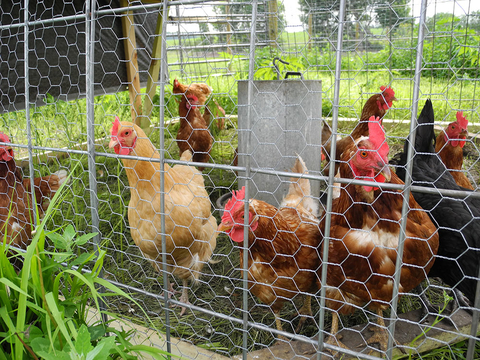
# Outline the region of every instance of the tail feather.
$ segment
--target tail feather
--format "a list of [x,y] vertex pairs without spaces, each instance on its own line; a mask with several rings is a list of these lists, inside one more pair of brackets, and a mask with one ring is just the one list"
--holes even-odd
[[324,126],[323,124],[322,130],[321,141],[322,145],[326,143],[330,138],[332,134],[332,132],[330,127],[324,120]]
[[[281,207],[295,207],[300,206],[315,216],[319,216],[319,203],[315,199],[311,197],[311,190],[310,181],[305,178],[298,178],[292,177],[288,192],[282,202]],[[297,154],[297,158],[291,172],[301,174],[308,174],[308,170],[305,163],[301,157]]]
[[[300,178],[291,178],[292,181],[298,180],[290,184],[289,193],[293,191],[300,196],[305,196],[305,195],[309,196],[311,193],[310,183],[308,179]],[[292,172],[302,174],[308,174],[308,170],[305,163],[302,158],[298,156],[293,167],[291,168]]]
[[[62,184],[67,180],[68,176],[68,172],[65,170],[60,170],[50,175],[42,177],[38,177],[34,179],[34,187],[36,203],[38,204],[41,211],[40,215],[43,216],[43,212],[47,209],[51,199],[55,194]],[[29,192],[31,192],[31,187],[30,178],[23,178],[23,182],[25,189]]]
[[181,153],[180,160],[185,161],[192,161],[193,157],[193,153],[189,150],[185,150],[182,154]]
[[68,172],[65,170],[60,170],[56,172],[51,175],[55,175],[57,178],[57,182],[58,186],[57,191],[59,187],[67,180],[68,176]]
[[[422,157],[423,160],[434,161],[433,156],[430,160],[421,155],[422,154],[435,153],[434,115],[432,103],[430,99],[427,99],[423,108],[417,120],[416,136],[415,137],[414,148],[416,153],[416,157]],[[391,164],[396,166],[396,173],[402,181],[405,181],[406,173],[406,167],[408,150],[410,142],[408,138],[407,138],[404,144],[403,152],[397,154],[391,158],[390,163]]]
[[427,99],[423,108],[417,121],[418,125],[416,132],[415,143],[414,147],[417,152],[428,153],[433,153],[435,148],[434,120],[434,112],[431,100]]

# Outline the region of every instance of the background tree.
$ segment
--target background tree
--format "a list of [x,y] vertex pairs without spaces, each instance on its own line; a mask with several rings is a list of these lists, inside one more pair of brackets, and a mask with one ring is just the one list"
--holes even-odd
[[[408,6],[409,0],[398,0],[391,2],[379,0],[374,9],[376,15],[376,19],[379,23],[381,27],[391,29],[395,25],[402,23],[410,16],[410,7]],[[397,27],[392,30],[395,32]]]
[[[462,19],[462,26],[463,24],[466,28],[467,24],[469,29],[473,29],[478,34],[480,34],[480,11],[473,11],[468,17],[468,18],[465,15]],[[467,19],[468,20],[468,24],[467,21]]]
[[[308,26],[311,20],[311,28],[309,32],[312,37],[317,40],[317,44],[323,38],[331,38],[332,30],[336,28],[338,24],[339,7],[340,3],[338,0],[299,0],[300,9],[302,13],[300,17],[302,22]],[[372,12],[376,0],[371,1],[367,3],[363,0],[348,0],[346,7],[346,17],[347,22],[344,31],[345,39],[357,40],[349,44],[354,44],[363,39],[368,34],[373,21]]]
[[[218,14],[227,15],[227,22],[214,23],[212,24],[215,29],[220,32],[232,31],[233,33],[230,39],[231,43],[243,43],[248,44],[249,40],[249,34],[252,12],[252,5],[247,3],[243,0],[230,0],[227,5],[218,5],[214,6],[214,11]],[[257,37],[261,40],[268,40],[268,24],[266,20],[269,16],[265,16],[268,12],[268,3],[263,3],[258,5],[257,13],[259,14],[258,19],[265,19],[265,21],[257,21]],[[281,1],[277,1],[277,15],[278,33],[280,33],[284,30],[286,25],[285,18],[285,7]],[[227,42],[227,36],[225,35],[219,35],[219,42]]]

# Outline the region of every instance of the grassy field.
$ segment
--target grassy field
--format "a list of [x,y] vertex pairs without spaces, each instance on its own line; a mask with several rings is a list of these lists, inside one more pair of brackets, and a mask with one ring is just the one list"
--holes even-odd
[[[97,183],[99,230],[102,236],[102,245],[108,252],[105,268],[106,278],[155,294],[161,294],[163,281],[144,258],[131,239],[126,212],[130,193],[125,172],[119,159],[97,155],[95,168]],[[242,284],[237,250],[225,235],[220,235],[215,253],[218,263],[205,266],[205,274],[193,289],[192,303],[212,311],[241,318]],[[75,148],[86,141],[86,100],[63,102],[50,99],[48,105],[31,109],[32,139],[33,146],[51,148]],[[86,190],[89,185],[88,156],[73,155],[58,159],[52,155],[36,167],[36,172],[42,175],[62,168],[75,170],[59,210],[51,220],[50,228],[62,227],[71,222],[79,234],[91,231],[92,217],[90,195]],[[172,310],[170,316],[172,334],[195,344],[229,356],[240,353],[242,344],[242,325],[198,312],[189,312],[182,318],[177,317],[178,311]],[[236,117],[228,117],[238,113],[237,77],[209,77],[216,69],[212,64],[199,64],[183,70],[187,73],[203,74],[215,93],[215,98],[227,112],[226,129],[217,136],[211,155],[215,164],[231,164],[234,150],[238,145]],[[475,82],[423,77],[420,86],[421,99],[419,109],[427,97],[431,96],[438,121],[454,121],[456,109],[463,109],[472,124],[478,124]],[[358,118],[365,100],[382,86],[390,83],[391,75],[386,71],[352,71],[342,71],[339,117],[344,118]],[[398,100],[385,118],[397,120],[396,124],[389,126],[387,133],[392,155],[399,150],[408,133],[411,116],[413,85],[412,78],[394,73],[391,83]],[[165,140],[165,157],[178,159],[178,147],[174,141],[179,123],[170,123],[178,114],[178,105],[168,86],[164,100],[156,97],[152,120],[156,127],[150,138],[157,148],[162,130]],[[128,92],[95,97],[95,138],[100,139],[107,137],[115,114],[126,120],[131,119]],[[213,205],[222,194],[237,188],[237,176],[231,171],[214,168],[204,171],[205,183]],[[333,66],[311,69],[304,74],[307,80],[322,80],[322,116],[331,123],[334,87]],[[15,113],[1,114],[2,130],[10,135],[15,143],[28,144],[25,130],[27,122],[24,110]],[[161,330],[166,330],[165,311],[160,300],[141,293],[133,293]],[[250,295],[250,320],[274,327],[274,314]],[[112,299],[109,309],[140,323],[144,320],[135,306],[118,299]],[[464,353],[466,348],[464,342],[423,355],[422,359],[454,359]],[[274,344],[275,339],[271,333],[252,329],[249,333],[250,351]],[[295,304],[286,305],[282,313],[285,331],[293,331],[298,321],[295,310],[302,302],[295,298]],[[354,316],[341,318],[345,327],[369,321],[364,313],[359,312]],[[399,306],[401,312],[419,308],[418,299],[406,296]],[[315,337],[319,329],[315,319],[303,329],[302,335]],[[299,43],[306,33],[285,34],[284,43]],[[341,121],[339,133],[348,134],[355,123]],[[244,63],[232,59],[232,69],[244,70]],[[112,152],[101,141],[96,150],[101,153]],[[165,107],[165,124],[160,124],[159,109]],[[443,294],[432,293],[438,304],[443,304]],[[26,149],[16,149],[17,157],[26,156]],[[320,305],[315,300],[313,308],[317,313]],[[219,208],[213,214],[220,220]],[[172,67],[171,71],[180,73],[179,68]],[[330,315],[327,315],[327,329],[330,324]],[[34,153],[42,154],[47,152],[40,149]],[[476,159],[472,157],[469,161],[475,165]]]
[[[32,138],[33,146],[59,148],[66,147],[70,148],[86,141],[86,100],[77,100],[68,102],[48,100],[52,103],[31,109]],[[447,79],[434,79],[426,77],[421,79],[419,110],[427,97],[432,99],[437,121],[454,121],[457,109],[462,109],[472,126],[480,123],[475,111],[478,105],[476,83],[471,81],[451,81]],[[342,73],[340,90],[339,111],[339,118],[358,118],[365,101],[383,85],[389,84],[389,74],[385,71],[364,72],[346,71]],[[107,135],[111,123],[116,115],[125,120],[130,119],[130,110],[128,92],[95,97],[95,138],[101,138]],[[398,100],[385,117],[407,125],[392,131],[387,135],[407,136],[411,116],[413,85],[412,78],[394,78],[391,85]],[[226,77],[209,77],[206,82],[214,89],[215,98],[226,111],[227,115],[237,115],[237,82],[233,76]],[[332,72],[312,71],[304,75],[308,80],[322,80],[322,116],[331,123],[333,105],[334,79]],[[11,135],[16,143],[27,144],[26,131],[26,119],[24,110],[12,113],[0,114],[0,121],[3,131]],[[167,86],[165,99],[160,103],[158,96],[154,99],[155,105],[151,119],[153,124],[159,126],[159,106],[165,106],[165,121],[168,122],[178,115],[177,104],[169,86]],[[470,132],[477,132],[476,127],[471,127]],[[346,134],[349,130],[343,131],[339,132]]]

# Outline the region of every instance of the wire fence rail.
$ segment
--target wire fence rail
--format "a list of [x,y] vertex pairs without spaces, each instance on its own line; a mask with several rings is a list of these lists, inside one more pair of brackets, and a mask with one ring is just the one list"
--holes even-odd
[[[460,353],[469,360],[479,356],[480,271],[478,230],[480,225],[479,170],[477,85],[480,56],[478,12],[473,1],[453,2],[369,2],[365,8],[339,0],[327,5],[314,1],[300,1],[295,10],[282,1],[215,1],[135,2],[73,1],[61,5],[34,4],[26,0],[0,5],[2,132],[9,134],[20,165],[33,186],[36,178],[63,169],[73,172],[62,202],[47,226],[52,230],[72,223],[78,233],[99,232],[84,248],[107,250],[103,278],[127,291],[145,310],[155,326],[165,334],[166,350],[189,358],[173,340],[173,336],[198,345],[198,355],[242,357],[273,355],[282,358],[395,358],[403,353],[417,358],[439,346],[445,357]],[[115,297],[102,308],[140,325],[148,323],[137,305]],[[371,120],[367,131],[358,136],[349,118]],[[290,14],[301,9],[302,25],[292,25]],[[459,168],[447,164],[442,153],[459,161]],[[276,56],[288,62],[275,69],[271,62]],[[385,117],[383,129],[369,115]],[[287,72],[301,73],[301,77],[285,80]],[[376,95],[370,113],[364,109]],[[444,130],[434,133],[433,121]],[[299,28],[298,40],[290,31]],[[434,307],[422,310],[430,301]]]

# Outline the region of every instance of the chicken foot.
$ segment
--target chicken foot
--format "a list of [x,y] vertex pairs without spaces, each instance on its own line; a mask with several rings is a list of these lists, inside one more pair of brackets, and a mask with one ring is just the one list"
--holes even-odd
[[[336,312],[332,311],[332,321],[330,333],[331,331],[331,333],[325,342],[327,344],[340,347],[345,349],[349,349],[349,348],[339,340],[343,337],[340,335],[338,335],[339,320],[339,316]],[[332,355],[335,358],[338,352],[330,349],[327,349]]]
[[[188,294],[188,280],[183,279],[185,280],[182,280],[182,287],[183,287],[179,301],[186,304],[187,305],[192,305],[189,301]],[[187,309],[187,307],[182,306],[174,304],[172,304],[171,308],[176,308],[174,307],[180,306],[181,307],[181,311],[179,315],[180,317],[183,316]],[[173,291],[174,293],[178,293],[178,291],[174,290]]]
[[[174,294],[178,292],[174,289],[174,283],[169,283],[168,287],[167,292],[168,299],[171,299]],[[163,291],[162,296],[164,296],[165,292],[164,293]]]
[[[183,288],[181,292],[181,296],[180,295],[179,301],[188,305],[191,305],[188,298],[188,280],[182,280],[182,284]],[[174,286],[175,285],[172,281],[172,283],[169,283],[168,290],[167,288],[168,299],[171,299],[174,294],[180,293],[180,292],[175,289]],[[183,316],[187,309],[186,307],[182,306],[181,307],[181,311],[179,315],[179,316]],[[171,307],[169,308],[175,308],[181,305],[173,304],[169,306]]]
[[[385,323],[383,317],[383,313],[382,309],[377,309],[377,325],[371,329],[374,333],[367,341],[367,345],[371,345],[375,343],[379,344],[380,351],[386,352],[388,347],[388,334]],[[407,352],[401,346],[396,339],[394,339],[395,343],[404,354]],[[375,352],[375,350],[371,350],[370,355]],[[362,344],[358,346],[363,346]]]

